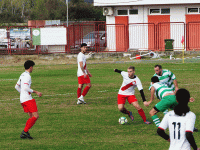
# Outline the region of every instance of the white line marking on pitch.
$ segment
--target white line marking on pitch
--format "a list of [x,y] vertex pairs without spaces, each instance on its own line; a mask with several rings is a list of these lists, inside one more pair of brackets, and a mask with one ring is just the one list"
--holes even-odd
[[198,84],[196,85],[200,84],[200,83],[195,83],[191,84],[178,84],[181,85],[193,85]]
[[13,80],[18,80],[16,79],[1,79],[0,81],[4,81]]
[[[68,95],[72,95],[77,93],[67,93],[65,94],[61,94],[47,95],[43,95],[43,97],[51,97],[55,96]],[[1,100],[0,101],[4,101],[15,100],[19,100],[21,98],[12,98],[14,99]],[[103,92],[101,93],[105,92],[108,92],[108,90],[103,90],[105,91],[97,91],[99,92]],[[32,96],[34,98],[39,96]],[[118,89],[113,90],[116,91]]]

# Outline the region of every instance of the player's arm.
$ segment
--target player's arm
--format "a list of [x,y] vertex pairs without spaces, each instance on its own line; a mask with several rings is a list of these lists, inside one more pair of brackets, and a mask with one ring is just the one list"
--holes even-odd
[[92,78],[92,76],[88,69],[87,70],[87,65],[86,67],[86,71],[90,78],[91,76]]
[[137,87],[140,92],[143,102],[147,101],[146,100],[143,89],[142,84],[139,78],[137,77],[136,79]]
[[143,90],[144,89],[140,90],[140,92],[143,102],[147,101],[146,100]]
[[186,132],[186,137],[191,146],[194,150],[197,150],[198,149],[194,138],[192,132]]
[[169,123],[168,121],[169,119],[169,114],[166,114],[160,124],[157,130],[158,135],[160,136],[166,140],[170,142],[170,139],[169,135],[165,133],[165,131],[169,126],[168,127]]
[[114,71],[121,74],[122,71],[117,69],[114,69]]
[[81,61],[79,62],[80,66],[80,67],[83,73],[85,74],[85,71],[83,66],[83,62]]
[[175,88],[175,94],[178,90],[178,84],[176,79],[173,80],[173,81]]
[[15,88],[20,94],[21,90],[21,85],[20,87],[21,83],[21,79],[19,79],[15,86]]
[[32,93],[36,93],[40,98],[42,95],[42,93],[37,91],[30,88],[29,88],[28,84],[23,85],[25,86],[25,91]]
[[21,90],[20,85],[18,84],[17,85],[16,83],[15,88],[20,94]]
[[175,94],[178,90],[178,84],[175,76],[170,70],[169,73],[171,80],[172,78],[175,88]]
[[157,131],[158,135],[162,137],[164,139],[170,142],[170,140],[169,135],[165,133],[164,129],[160,128],[158,128]]
[[151,89],[151,96],[150,101],[147,102],[146,100],[144,103],[144,104],[146,107],[150,105],[154,99],[155,88],[152,86]]

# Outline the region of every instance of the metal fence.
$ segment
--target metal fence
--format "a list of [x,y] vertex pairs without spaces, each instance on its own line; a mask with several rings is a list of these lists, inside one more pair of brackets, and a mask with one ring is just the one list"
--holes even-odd
[[[88,51],[103,52],[113,52],[111,51],[119,52],[138,51],[142,50],[165,51],[165,39],[174,39],[173,48],[175,50],[200,50],[200,22],[189,22],[187,25],[183,22],[165,22],[156,24],[152,23],[132,23],[128,25],[120,24],[105,24],[105,22],[95,22],[91,23],[87,22],[85,23],[81,23],[70,25],[67,28],[65,25],[59,26],[44,26],[39,28],[52,27],[64,27],[67,31],[66,40],[67,45],[41,45],[37,46],[32,44],[33,43],[32,36],[32,29],[36,27],[32,26],[13,26],[9,27],[5,26],[0,27],[0,55],[6,55],[8,54],[13,55],[36,54],[63,53],[78,53],[80,50],[80,44],[84,42],[88,44]],[[182,36],[184,40],[184,46],[182,40]]]

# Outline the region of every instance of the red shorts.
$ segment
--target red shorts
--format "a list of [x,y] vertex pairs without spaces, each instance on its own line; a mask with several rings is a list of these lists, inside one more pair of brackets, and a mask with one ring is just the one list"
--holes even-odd
[[24,110],[24,112],[28,113],[29,111],[31,113],[39,111],[37,109],[37,107],[35,99],[33,99],[28,101],[27,101],[23,103],[21,103],[22,106]]
[[137,100],[135,96],[136,95],[122,95],[118,94],[118,104],[125,104],[126,100],[127,99],[130,105],[132,102],[136,102]]
[[83,74],[82,76],[79,76],[78,79],[78,84],[85,84],[90,83],[90,79],[88,75],[87,75],[85,79]]

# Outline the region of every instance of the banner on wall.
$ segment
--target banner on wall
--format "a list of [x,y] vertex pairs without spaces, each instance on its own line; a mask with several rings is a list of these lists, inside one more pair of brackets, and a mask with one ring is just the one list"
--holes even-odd
[[67,39],[66,37],[67,33],[66,28],[36,28],[32,29],[32,35],[33,45],[66,45],[67,43]]

